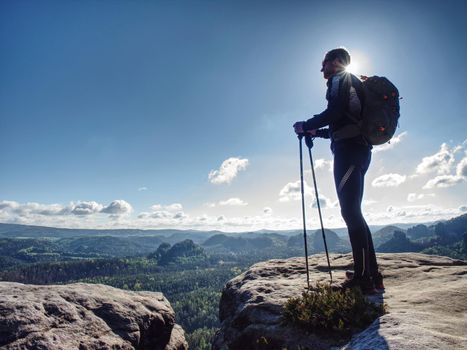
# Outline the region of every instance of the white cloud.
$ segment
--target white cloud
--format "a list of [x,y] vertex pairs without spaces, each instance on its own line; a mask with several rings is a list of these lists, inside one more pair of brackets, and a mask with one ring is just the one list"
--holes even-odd
[[238,198],[231,198],[229,199],[224,201],[220,201],[219,204],[221,206],[245,206],[249,204],[247,203],[242,200]]
[[0,204],[0,211],[7,212],[19,217],[44,216],[54,216],[65,215],[70,214],[70,208],[62,205],[56,204],[42,204],[34,202],[30,202],[22,204],[12,201],[2,201]]
[[461,208],[443,208],[430,204],[428,205],[416,205],[397,207],[399,206],[389,206],[386,211],[366,212],[365,215],[367,222],[382,224],[392,224],[400,222],[403,223],[432,222],[438,220],[451,218],[462,214]]
[[398,174],[392,173],[388,174],[386,174],[378,177],[372,181],[372,186],[375,187],[396,187],[400,185],[406,181],[406,177],[407,176]]
[[0,202],[0,210],[7,209],[14,209],[18,207],[19,207],[19,203],[12,201],[3,200],[1,201]]
[[[301,200],[301,185],[300,181],[295,181],[297,182],[291,182],[287,184],[280,190],[279,195],[279,201],[282,202]],[[310,196],[313,194],[313,190],[304,180],[304,191],[305,195]]]
[[103,210],[104,209],[103,205],[100,204],[94,201],[83,201],[76,203],[72,203],[69,210],[71,214],[78,215],[89,215],[97,213]]
[[268,207],[264,207],[263,210],[263,214],[268,215],[272,215],[273,211],[272,208]]
[[138,191],[147,191],[148,189],[149,188],[142,186],[144,187],[140,187],[139,186]]
[[176,203],[169,205],[165,207],[167,209],[165,210],[174,211],[178,211],[183,210],[183,206],[179,203]]
[[320,158],[322,159],[317,159],[315,162],[315,167],[317,170],[322,169],[326,169],[326,167],[329,171],[333,171],[333,161],[331,160],[327,160]]
[[183,208],[182,204],[178,203],[172,203],[174,204],[167,205],[155,204],[150,207],[151,210],[154,211],[168,211],[170,212],[175,211],[179,211],[183,210]]
[[418,200],[420,200],[424,198],[431,198],[436,197],[436,194],[434,193],[421,194],[413,193],[409,193],[407,197],[407,201],[410,202],[414,202]]
[[209,218],[206,214],[204,214],[200,216],[195,219],[199,222],[203,222],[202,223],[206,222]]
[[183,219],[188,217],[185,213],[181,212],[177,212],[173,217],[175,219]]
[[227,184],[231,183],[233,179],[237,176],[238,172],[245,169],[249,163],[248,159],[244,159],[232,157],[224,161],[220,166],[219,170],[211,170],[208,176],[211,183],[216,184]]
[[[139,213],[137,221],[132,224],[138,227],[145,227],[172,228],[183,229],[185,228],[211,230],[216,229],[224,231],[231,231],[235,232],[248,230],[247,231],[266,229],[297,229],[301,227],[301,219],[294,217],[288,217],[272,216],[272,208],[265,207],[260,215],[250,216],[243,216],[233,217],[222,215],[211,216],[204,214],[197,216],[184,215],[178,219],[169,212],[161,213],[157,213],[157,215],[151,215],[151,213]],[[319,223],[318,218],[315,216],[307,220],[316,227]],[[130,221],[127,226],[131,224]]]
[[[333,208],[337,207],[338,203],[337,201],[335,202],[334,202],[328,198],[322,195],[319,195],[319,200],[320,208],[322,209],[329,208]],[[311,208],[316,208],[318,207],[317,203],[316,198],[317,197],[313,196],[313,199],[311,204],[310,205]]]
[[217,202],[210,202],[204,203],[204,206],[210,208],[214,208],[220,206],[244,206],[248,205],[248,203],[238,198],[231,198],[226,200]]
[[114,200],[107,206],[103,208],[100,212],[103,213],[115,215],[119,215],[128,214],[132,212],[133,210],[132,206],[127,202],[124,200]]
[[[415,175],[431,173],[435,172],[439,175],[427,181],[423,187],[423,189],[443,188],[448,188],[467,181],[467,150],[464,149],[466,145],[466,140],[461,144],[451,148],[444,142],[441,146],[439,152],[431,156],[423,158],[422,162],[417,166]],[[454,155],[463,150],[464,152],[464,156],[457,164],[454,175],[451,171],[456,160]]]
[[[105,229],[114,228],[157,228],[161,229],[165,228],[188,229],[211,230],[215,229],[233,232],[258,230],[263,229],[300,229],[302,225],[302,219],[300,215],[289,217],[282,217],[278,215],[272,215],[272,209],[266,206],[259,215],[231,217],[224,215],[209,216],[205,214],[197,216],[191,216],[181,211],[174,211],[160,210],[156,212],[150,212],[140,213],[137,217],[112,215],[108,216],[100,214],[90,215],[75,215],[70,212],[71,205],[66,206],[54,205],[42,205],[38,203],[30,203],[22,204],[10,201],[8,205],[1,201],[0,218],[2,222],[61,227]],[[367,211],[365,215],[369,224],[389,224],[397,222],[406,222],[411,223],[432,221],[448,218],[465,213],[467,209],[467,205],[463,205],[454,209],[437,207],[432,205],[420,206],[396,206],[383,210]],[[18,208],[22,206],[30,212],[35,208],[36,212],[44,212],[44,209],[48,209],[52,212],[65,208],[67,214],[52,216],[33,214],[22,216],[14,213],[12,207]],[[325,227],[343,227],[344,223],[339,215],[329,215],[325,214]],[[310,228],[319,228],[319,222],[318,215],[308,215],[307,224]]]
[[459,176],[467,177],[467,156],[466,156],[457,164],[456,171],[456,175]]
[[138,214],[137,217],[139,219],[145,219],[149,217],[150,217],[150,213],[146,212],[142,212]]
[[[295,182],[291,182],[287,184],[280,190],[279,197],[279,201],[282,202],[296,201],[301,200],[301,185],[299,180]],[[317,203],[314,189],[311,187],[304,181],[304,192],[305,196],[309,198],[310,203],[310,207],[317,208]],[[334,202],[325,196],[321,194],[319,194],[321,208],[336,208],[338,205],[338,201]]]
[[380,152],[389,150],[393,148],[398,144],[402,142],[402,140],[406,137],[408,133],[405,131],[398,135],[393,137],[390,141],[389,143],[385,143],[385,144],[374,147],[372,151],[374,153],[378,153]]
[[0,210],[6,210],[17,216],[22,217],[45,216],[76,216],[80,217],[89,216],[93,214],[104,213],[118,215],[132,212],[132,208],[130,204],[123,200],[115,200],[106,207],[101,204],[94,201],[84,201],[72,202],[66,206],[59,204],[43,204],[34,202],[30,202],[22,204],[11,201],[0,201]]
[[137,218],[141,220],[148,219],[152,219],[151,223],[159,225],[166,225],[168,226],[175,225],[181,220],[187,218],[187,215],[183,212],[183,208],[182,204],[178,203],[172,203],[174,204],[167,205],[155,204],[150,207],[151,212],[142,212],[138,214]]
[[172,213],[168,212],[170,211],[166,211],[160,210],[162,211],[156,211],[150,214],[150,217],[156,219],[173,218],[173,216],[176,214]]
[[54,204],[46,205],[35,203],[28,203],[32,210],[30,211],[34,214],[37,214],[47,216],[51,216],[64,215],[68,214],[69,210],[69,208],[65,207],[65,209],[62,205],[58,204]]
[[364,205],[362,206],[370,206],[374,204],[378,203],[378,201],[371,199],[364,199],[362,204]]
[[423,189],[442,188],[452,187],[453,186],[457,184],[461,183],[465,181],[465,177],[454,175],[440,175],[428,181],[423,187]]
[[424,157],[421,162],[416,169],[416,174],[425,174],[435,172],[440,175],[449,174],[453,165],[455,161],[455,153],[459,150],[459,146],[452,149],[444,142],[437,153],[431,156]]
[[168,220],[163,223],[167,224],[172,224],[174,223],[170,220],[177,219],[183,219],[187,217],[187,215],[182,211],[177,212],[173,212],[162,210],[158,211],[150,212],[143,212],[137,215],[138,219],[149,219],[147,218],[158,220]]

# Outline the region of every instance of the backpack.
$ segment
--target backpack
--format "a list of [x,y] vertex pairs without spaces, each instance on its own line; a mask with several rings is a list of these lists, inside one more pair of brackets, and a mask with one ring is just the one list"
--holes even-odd
[[380,145],[389,142],[395,133],[400,115],[399,94],[398,89],[386,77],[373,76],[371,77],[361,76],[365,98],[360,120],[359,123],[360,132],[371,145]]

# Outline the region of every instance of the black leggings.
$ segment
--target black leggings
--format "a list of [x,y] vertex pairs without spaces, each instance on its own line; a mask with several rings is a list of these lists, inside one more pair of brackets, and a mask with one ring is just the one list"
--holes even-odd
[[371,233],[361,211],[361,206],[364,188],[364,177],[368,169],[371,159],[371,149],[363,145],[347,143],[337,146],[334,150],[334,178],[342,216],[347,226],[353,254],[355,277],[360,278],[365,278],[376,275],[378,271],[378,267],[374,248]]

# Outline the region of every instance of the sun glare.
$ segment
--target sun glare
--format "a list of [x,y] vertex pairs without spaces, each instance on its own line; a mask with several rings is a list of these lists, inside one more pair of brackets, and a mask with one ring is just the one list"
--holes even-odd
[[345,70],[357,76],[361,75],[365,75],[369,76],[373,74],[372,69],[372,65],[370,60],[368,56],[362,52],[356,49],[351,49],[351,64]]
[[352,74],[356,74],[359,73],[359,66],[357,62],[353,61],[346,67],[346,71],[352,73]]

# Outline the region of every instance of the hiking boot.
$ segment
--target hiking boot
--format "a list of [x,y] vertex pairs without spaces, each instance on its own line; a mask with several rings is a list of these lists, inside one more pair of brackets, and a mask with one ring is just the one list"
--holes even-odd
[[364,295],[374,294],[378,292],[375,289],[375,287],[371,278],[349,278],[351,279],[346,279],[345,281],[338,285],[333,286],[333,290],[338,291],[343,291],[347,289],[354,288],[360,288],[360,289]]
[[[380,290],[384,291],[385,289],[383,282],[383,277],[381,273],[379,271],[376,275],[372,276],[373,283],[376,290]],[[346,279],[351,280],[349,279],[353,279],[354,275],[354,272],[349,270],[348,269],[345,273]]]
[[348,270],[345,273],[346,280],[347,279],[352,279],[354,276],[354,271]]
[[385,290],[385,288],[383,282],[383,277],[381,273],[379,272],[374,276],[372,277],[374,285],[377,290]]

